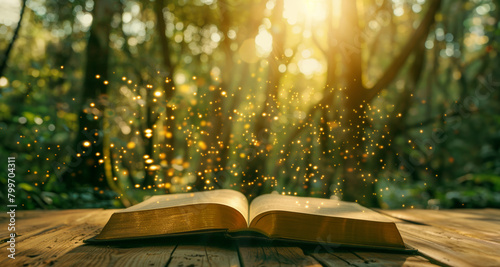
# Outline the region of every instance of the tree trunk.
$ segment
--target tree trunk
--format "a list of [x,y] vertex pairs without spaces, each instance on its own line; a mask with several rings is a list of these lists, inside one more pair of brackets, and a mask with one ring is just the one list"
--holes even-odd
[[[174,70],[174,65],[170,57],[171,55],[171,51],[168,40],[166,36],[166,26],[163,14],[163,10],[165,7],[165,0],[159,0],[155,2],[155,9],[157,24],[157,34],[159,38],[161,49],[161,55],[163,66],[166,72],[165,82],[163,84],[163,88],[166,101],[170,101],[174,97],[175,89],[175,84],[173,80]],[[176,155],[174,150],[176,137],[175,120],[175,112],[172,106],[167,105],[166,110],[166,124],[165,122],[166,130],[166,158],[170,167]],[[171,176],[167,178],[170,180]]]
[[107,103],[108,64],[110,51],[109,42],[109,37],[111,30],[111,24],[112,16],[115,11],[115,4],[111,1],[95,1],[92,13],[93,19],[86,51],[86,64],[83,89],[82,104],[79,114],[79,129],[76,141],[76,154],[73,158],[77,160],[73,163],[75,166],[71,176],[78,179],[76,182],[89,184],[95,186],[106,186],[106,181],[103,165],[99,161],[103,156],[103,141],[104,129],[102,127],[103,112]]
[[[324,185],[323,190],[324,196],[329,197],[332,195],[331,186],[336,178],[334,175],[333,162],[333,149],[331,144],[334,139],[330,123],[334,121],[333,110],[325,105],[334,105],[335,94],[340,86],[337,80],[336,69],[337,71],[337,59],[339,51],[335,48],[338,29],[334,28],[332,23],[329,23],[327,29],[327,42],[329,49],[320,48],[327,60],[327,67],[326,80],[324,88],[323,95],[325,106],[322,106],[319,127],[319,136],[321,152],[321,170],[322,172]],[[328,17],[333,17],[333,4],[331,0],[327,6],[328,12]]]
[[345,68],[343,75],[345,87],[342,91],[344,104],[342,113],[341,125],[345,131],[343,138],[341,155],[343,155],[343,171],[342,176],[343,180],[342,199],[349,201],[355,201],[368,206],[377,206],[377,201],[374,188],[373,178],[365,173],[362,166],[365,152],[364,139],[366,124],[366,113],[365,115],[366,104],[363,98],[365,89],[362,83],[362,74],[361,43],[360,45],[361,34],[358,19],[357,1],[347,0],[343,0],[341,6],[343,15],[340,20],[340,43],[339,47]]
[[[221,158],[221,151],[227,148],[228,144],[224,143],[224,130],[227,126],[223,112],[224,104],[232,79],[231,75],[234,65],[231,48],[230,50],[231,40],[225,35],[221,46],[225,54],[224,61],[224,68],[228,68],[222,73],[221,82],[218,86],[213,85],[209,86],[209,96],[211,100],[209,104],[208,111],[209,116],[205,140],[207,150],[202,152],[200,162],[196,171],[196,176],[195,189],[202,190],[220,188],[224,182],[224,170],[226,161]],[[226,35],[229,30],[231,24],[230,11],[225,3],[220,6],[221,30]]]
[[250,195],[257,196],[265,189],[264,177],[269,176],[266,172],[266,160],[272,147],[270,142],[271,126],[275,116],[279,114],[278,92],[282,75],[279,71],[279,66],[284,55],[284,45],[286,33],[285,24],[282,17],[284,6],[284,0],[278,0],[274,8],[272,18],[272,26],[271,32],[273,39],[273,49],[268,58],[269,65],[268,76],[265,93],[265,101],[261,109],[257,114],[254,130],[253,129],[255,141],[252,145],[255,151],[255,155],[249,159],[245,168],[245,174],[247,181],[254,182]]

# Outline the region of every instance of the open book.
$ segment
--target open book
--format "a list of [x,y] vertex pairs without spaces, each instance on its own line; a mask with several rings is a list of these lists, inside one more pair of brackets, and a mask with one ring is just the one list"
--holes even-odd
[[338,200],[287,196],[276,194],[263,195],[256,198],[249,205],[246,198],[242,193],[231,190],[215,190],[211,191],[154,196],[139,204],[114,213],[99,235],[90,240],[92,242],[142,238],[171,235],[188,234],[203,232],[225,231],[234,236],[239,236],[247,234],[275,239],[289,239],[299,241],[322,243],[328,243],[351,246],[406,249],[394,222],[383,215],[355,203],[343,202]]

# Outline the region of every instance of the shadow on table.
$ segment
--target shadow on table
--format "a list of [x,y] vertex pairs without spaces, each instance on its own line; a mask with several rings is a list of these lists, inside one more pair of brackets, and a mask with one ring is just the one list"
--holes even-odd
[[92,244],[86,244],[73,249],[57,260],[58,264],[93,266],[206,266],[257,266],[261,265],[270,266],[288,265],[303,266],[345,266],[360,265],[397,266],[426,263],[432,265],[428,260],[413,254],[404,254],[372,249],[344,248],[319,244],[306,244],[302,243],[272,240],[240,238],[228,238],[223,234],[199,234],[187,236],[165,237],[138,240],[120,241]]

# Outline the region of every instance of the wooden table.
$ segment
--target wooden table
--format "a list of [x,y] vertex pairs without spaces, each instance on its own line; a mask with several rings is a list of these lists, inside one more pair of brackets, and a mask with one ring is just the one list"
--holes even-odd
[[257,241],[249,243],[213,237],[170,238],[143,242],[123,243],[111,245],[87,245],[82,241],[97,234],[115,210],[94,210],[25,211],[18,211],[16,215],[16,228],[18,235],[16,239],[16,256],[14,260],[7,258],[8,234],[8,218],[6,213],[2,213],[0,220],[1,253],[0,266],[186,266],[421,266],[449,265],[454,266],[500,266],[500,209],[434,211],[430,210],[403,210],[379,211],[393,217],[406,243],[418,249],[418,254],[414,255],[362,250],[342,250],[316,245],[309,246],[286,243]]

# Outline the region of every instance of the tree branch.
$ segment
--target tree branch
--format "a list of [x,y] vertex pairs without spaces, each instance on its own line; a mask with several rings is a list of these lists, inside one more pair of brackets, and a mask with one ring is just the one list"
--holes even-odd
[[393,61],[382,76],[372,88],[370,88],[365,98],[366,101],[369,102],[383,89],[385,88],[392,82],[399,72],[415,47],[419,42],[422,38],[426,38],[429,33],[430,27],[434,22],[435,15],[439,9],[442,0],[433,0],[426,15],[417,29],[413,32],[412,36],[405,45],[397,57]]
[[11,41],[5,52],[3,60],[1,65],[0,66],[0,77],[2,77],[4,73],[5,68],[6,68],[9,55],[13,47],[18,35],[23,17],[26,4],[26,0],[23,0],[21,9],[20,14],[20,18],[17,26]]
[[317,47],[322,53],[325,57],[328,57],[328,53],[324,47],[322,46],[317,38],[317,36],[314,30],[312,32],[312,39],[314,43]]

